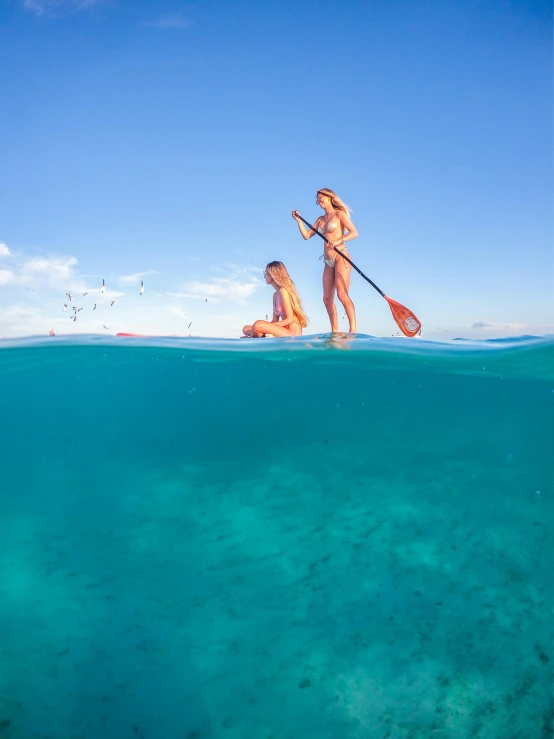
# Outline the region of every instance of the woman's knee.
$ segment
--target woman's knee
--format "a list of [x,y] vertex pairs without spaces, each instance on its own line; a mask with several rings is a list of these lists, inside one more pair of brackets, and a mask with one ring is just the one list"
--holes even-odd
[[334,297],[325,295],[323,297],[323,301],[326,308],[330,308],[333,305],[334,301]]
[[340,289],[338,290],[337,291],[337,296],[340,302],[344,305],[352,302],[346,289]]

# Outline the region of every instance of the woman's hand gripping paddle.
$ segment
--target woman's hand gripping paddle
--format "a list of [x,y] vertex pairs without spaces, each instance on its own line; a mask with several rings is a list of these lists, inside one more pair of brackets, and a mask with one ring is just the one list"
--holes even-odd
[[[395,321],[403,334],[409,337],[413,337],[420,332],[422,327],[420,322],[415,315],[408,309],[396,301],[390,298],[370,279],[339,249],[335,246],[332,248],[353,267],[361,277],[374,287],[388,303]],[[298,216],[303,223],[326,242],[330,244],[329,240],[302,217],[298,213]]]

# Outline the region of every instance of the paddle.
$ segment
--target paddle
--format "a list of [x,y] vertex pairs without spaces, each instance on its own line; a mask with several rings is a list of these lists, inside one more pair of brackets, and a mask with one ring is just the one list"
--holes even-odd
[[[421,331],[422,325],[415,315],[409,309],[390,298],[369,278],[342,252],[335,246],[332,248],[355,269],[361,277],[365,280],[387,300],[394,319],[400,329],[406,336],[412,337]],[[324,235],[318,231],[308,222],[304,218],[298,214],[298,216],[305,225],[329,244],[332,244]]]

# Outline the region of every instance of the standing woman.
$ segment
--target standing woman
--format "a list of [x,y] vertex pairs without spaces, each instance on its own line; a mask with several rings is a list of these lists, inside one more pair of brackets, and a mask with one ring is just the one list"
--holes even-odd
[[338,315],[334,300],[335,293],[344,307],[349,323],[349,333],[356,333],[356,319],[354,305],[348,293],[351,274],[351,265],[334,251],[335,246],[343,252],[346,256],[350,257],[345,243],[357,237],[358,233],[349,216],[349,207],[330,188],[322,188],[317,193],[316,202],[326,213],[317,219],[314,225],[315,230],[306,228],[300,219],[300,213],[296,210],[292,211],[292,216],[296,221],[302,235],[305,240],[312,238],[318,231],[326,237],[330,243],[324,242],[323,300],[329,316],[332,332],[338,332]]

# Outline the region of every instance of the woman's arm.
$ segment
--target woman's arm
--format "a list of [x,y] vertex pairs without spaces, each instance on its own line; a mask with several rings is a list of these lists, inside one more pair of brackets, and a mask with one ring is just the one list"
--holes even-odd
[[299,229],[304,239],[307,240],[313,237],[317,232],[317,230],[313,230],[318,228],[321,217],[316,220],[314,224],[314,229],[310,229],[306,228],[300,219],[300,215],[297,210],[292,211],[292,216],[296,221],[299,227]]
[[269,323],[278,323],[279,321],[279,316],[276,312],[275,307],[275,298],[277,294],[278,293],[274,293],[273,296],[272,304],[273,314],[272,319]]
[[343,236],[337,243],[336,241],[334,245],[339,246],[343,243],[350,241],[358,237],[358,232],[351,220],[349,214],[339,209],[338,213],[338,217],[342,225],[349,232]]
[[283,307],[285,312],[285,316],[280,322],[280,326],[284,328],[289,326],[297,320],[293,312],[289,294],[285,288],[281,287],[279,289],[279,293],[281,297]]

